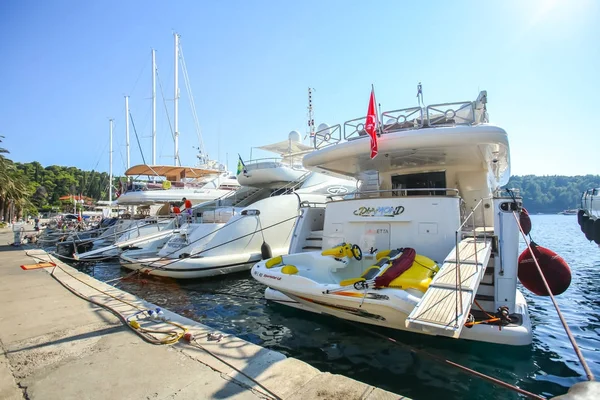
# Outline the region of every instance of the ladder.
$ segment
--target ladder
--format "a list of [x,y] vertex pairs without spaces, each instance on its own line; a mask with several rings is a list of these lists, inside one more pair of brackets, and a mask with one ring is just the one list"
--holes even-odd
[[[440,269],[433,279],[428,289],[407,318],[405,323],[408,329],[436,335],[458,338],[468,317],[480,284],[492,259],[493,245],[493,229],[486,227],[482,198],[455,232],[455,246],[445,259]],[[475,222],[475,211],[481,207],[483,227],[477,226]],[[467,222],[471,222],[469,232],[463,230]]]
[[486,238],[470,237],[462,240],[449,254],[427,290],[407,319],[406,324],[407,328],[433,334],[458,338],[467,319],[478,288],[492,254],[492,238]]

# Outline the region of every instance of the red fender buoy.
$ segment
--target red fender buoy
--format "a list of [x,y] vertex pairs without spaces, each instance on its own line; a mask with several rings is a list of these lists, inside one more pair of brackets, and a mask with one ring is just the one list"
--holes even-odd
[[[557,295],[561,294],[567,290],[571,282],[571,273],[570,268],[564,259],[551,250],[531,243],[534,254],[539,264],[543,274],[553,295]],[[520,281],[525,287],[536,295],[545,296],[549,296],[529,249],[525,249],[518,258],[518,277]]]
[[532,228],[532,225],[530,217],[526,209],[522,207],[521,212],[519,218],[519,222],[522,228],[525,235],[529,234]]

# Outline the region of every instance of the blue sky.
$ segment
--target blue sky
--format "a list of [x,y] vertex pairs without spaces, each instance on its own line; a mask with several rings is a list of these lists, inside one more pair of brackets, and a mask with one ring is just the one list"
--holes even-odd
[[[290,130],[306,131],[307,87],[314,87],[315,122],[333,124],[366,115],[371,83],[384,110],[415,106],[416,85],[421,80],[426,104],[476,99],[479,90],[488,90],[490,119],[509,132],[513,174],[600,174],[600,128],[597,96],[600,91],[600,2],[592,0],[468,1],[298,1],[63,1],[28,1],[6,0],[0,3],[0,77],[2,84],[0,103],[0,133],[13,161],[39,161],[45,166],[54,164],[108,171],[108,118],[115,118],[114,173],[125,171],[125,127],[124,94],[129,94],[131,111],[147,161],[151,156],[151,66],[150,49],[154,47],[167,107],[172,120],[173,76],[173,31],[179,32],[206,148],[210,156],[226,161],[234,171],[238,153],[248,159],[251,148],[285,139]],[[197,141],[183,80],[180,73],[180,157],[183,164],[193,164]],[[158,163],[172,164],[173,144],[163,102],[158,89]],[[132,127],[131,132],[131,165],[142,162]]]

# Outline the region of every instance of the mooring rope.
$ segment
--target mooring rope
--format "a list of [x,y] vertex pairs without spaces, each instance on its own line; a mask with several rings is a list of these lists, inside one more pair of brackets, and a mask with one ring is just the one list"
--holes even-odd
[[595,378],[588,365],[567,323],[549,286],[531,246],[530,241],[529,242],[522,228],[518,217],[515,211],[513,211],[513,215],[517,223],[520,232],[527,246],[545,287],[555,308],[563,327],[580,362],[587,376],[588,380],[593,381]]

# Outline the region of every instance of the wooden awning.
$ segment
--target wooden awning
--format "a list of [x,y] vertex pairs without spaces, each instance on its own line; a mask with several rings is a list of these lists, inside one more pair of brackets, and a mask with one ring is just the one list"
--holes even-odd
[[166,177],[165,178],[170,181],[179,181],[185,178],[197,178],[220,173],[220,171],[200,168],[179,166],[171,166],[149,165],[142,164],[131,167],[125,171],[125,176],[137,176],[141,175]]

